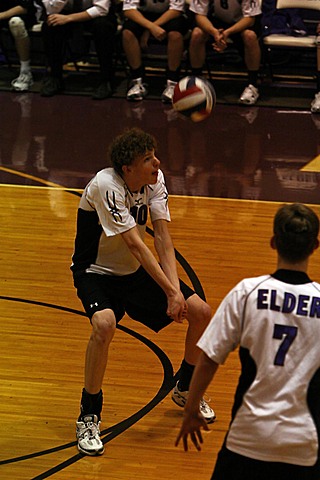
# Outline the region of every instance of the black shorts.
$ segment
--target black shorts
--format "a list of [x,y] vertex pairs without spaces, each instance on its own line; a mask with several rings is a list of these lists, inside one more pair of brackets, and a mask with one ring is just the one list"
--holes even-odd
[[228,479],[237,480],[282,480],[286,479],[295,480],[320,480],[320,465],[318,461],[315,466],[311,467],[302,466],[278,462],[269,462],[252,459],[232,452],[223,446],[219,453],[214,471],[211,480],[224,480]]
[[[183,14],[178,17],[170,20],[161,26],[167,33],[172,31],[176,31],[180,33],[185,36],[190,28],[189,21],[186,16]],[[134,33],[136,38],[140,39],[142,35],[145,30],[145,28],[130,19],[125,19],[123,29],[127,29]],[[156,14],[141,12],[145,18],[153,22],[163,14]]]
[[[81,301],[90,320],[95,312],[108,308],[112,309],[115,315],[117,324],[126,312],[131,318],[140,322],[156,332],[170,324],[173,320],[166,314],[167,306],[167,297],[161,288],[141,266],[135,273],[123,276],[102,275],[93,273],[77,272],[74,275],[74,285],[77,290],[77,294]],[[190,287],[180,280],[180,287],[185,299],[187,299],[195,293]]]

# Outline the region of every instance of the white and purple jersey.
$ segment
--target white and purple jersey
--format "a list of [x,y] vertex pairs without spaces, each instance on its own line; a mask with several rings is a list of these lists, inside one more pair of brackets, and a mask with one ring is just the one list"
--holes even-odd
[[159,169],[156,185],[146,185],[138,192],[131,192],[122,178],[117,174],[113,168],[107,168],[97,173],[84,190],[79,205],[77,223],[77,234],[75,242],[75,250],[72,258],[73,262],[71,269],[74,273],[79,270],[94,273],[114,275],[127,275],[133,273],[140,267],[140,263],[132,254],[123,239],[121,234],[136,226],[141,237],[144,238],[149,211],[152,222],[161,219],[170,221],[170,215],[168,207],[168,195],[163,174]]
[[313,466],[319,457],[320,410],[320,284],[311,281],[305,273],[287,270],[278,270],[275,274],[252,278],[244,279],[225,297],[197,345],[211,360],[223,365],[229,353],[238,347],[242,368],[232,413],[232,420],[226,438],[226,446],[231,451],[244,456],[262,461],[287,463],[304,466]]
[[209,10],[213,12],[213,16],[222,21],[228,24],[232,24],[237,22],[244,17],[253,17],[261,14],[260,2],[257,0],[241,0],[243,1],[235,0],[191,0],[190,10],[197,14],[208,16]]
[[179,11],[183,12],[185,9],[185,0],[127,0],[123,0],[123,11],[130,10],[134,9],[143,12],[153,13],[157,14],[161,14],[170,9]]

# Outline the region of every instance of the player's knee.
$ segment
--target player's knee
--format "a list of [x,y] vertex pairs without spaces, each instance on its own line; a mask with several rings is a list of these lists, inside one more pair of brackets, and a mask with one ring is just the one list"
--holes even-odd
[[197,27],[193,29],[190,42],[193,47],[205,45],[207,38],[203,31],[199,28]]
[[23,20],[19,17],[12,17],[9,21],[9,27],[10,31],[14,38],[24,38],[28,37],[28,33]]
[[122,40],[123,44],[129,44],[133,41],[137,39],[136,38],[132,31],[128,30],[129,29],[124,29],[122,32]]
[[96,339],[101,342],[111,341],[115,332],[116,326],[116,320],[114,315],[111,310],[103,310],[101,311],[95,312],[91,320],[92,326],[93,326],[93,330],[92,334]]
[[205,326],[210,322],[212,315],[212,311],[210,306],[205,302],[203,302],[201,306],[200,313],[202,321]]
[[255,32],[251,30],[244,30],[243,34],[242,35],[243,41],[247,48],[248,47],[255,45],[259,41]]

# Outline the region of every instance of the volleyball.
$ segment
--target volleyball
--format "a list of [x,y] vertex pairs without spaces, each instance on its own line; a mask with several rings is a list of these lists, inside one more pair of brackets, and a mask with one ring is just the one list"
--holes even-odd
[[201,121],[209,117],[216,103],[216,96],[214,88],[208,80],[194,76],[186,76],[177,83],[175,87],[172,102],[173,108],[184,116],[189,117],[192,121],[197,122]]

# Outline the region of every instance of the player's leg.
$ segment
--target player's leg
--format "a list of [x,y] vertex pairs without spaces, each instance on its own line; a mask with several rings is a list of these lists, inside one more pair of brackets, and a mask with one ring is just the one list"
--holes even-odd
[[146,86],[144,83],[144,68],[142,62],[141,50],[139,41],[143,30],[139,25],[132,21],[126,19],[122,33],[122,41],[123,47],[130,70],[131,82],[127,94],[127,100],[132,101],[138,101],[143,100],[147,94]]
[[30,62],[30,38],[24,21],[22,17],[15,16],[10,19],[8,23],[10,31],[14,39],[15,43],[16,51],[17,51],[20,63],[20,72],[18,77],[11,82],[13,89],[17,91],[27,91],[31,87],[33,83],[33,79],[31,71]]
[[89,455],[99,455],[103,453],[104,447],[100,437],[100,427],[102,406],[103,402],[102,385],[104,375],[107,365],[109,346],[113,338],[116,327],[116,317],[118,320],[123,316],[124,310],[121,304],[113,298],[112,287],[109,277],[105,275],[88,274],[83,273],[75,277],[75,285],[77,289],[77,293],[91,322],[92,329],[86,351],[85,364],[85,372],[84,387],[82,391],[80,414],[77,423],[77,429],[78,449],[83,453]]
[[205,63],[206,55],[206,44],[209,38],[199,27],[195,27],[192,31],[189,48],[189,60],[191,66],[192,74],[197,76],[201,76],[203,67]]
[[[198,341],[208,324],[212,316],[211,307],[196,294],[194,294],[187,298],[187,302],[188,310],[187,314],[188,326],[185,342],[185,355],[180,368],[180,378],[175,387],[172,393],[172,400],[177,404],[182,407],[185,405],[187,398],[192,375],[200,353],[200,349],[196,345]],[[212,423],[215,419],[215,413],[204,399],[202,399],[200,405],[200,411],[208,423]]]
[[243,104],[251,105],[255,104],[259,97],[258,84],[258,76],[260,68],[261,58],[261,50],[259,42],[257,35],[255,31],[250,29],[246,29],[241,33],[241,37],[243,42],[244,54],[244,60],[247,68],[248,74],[248,85],[240,97],[239,101]]

